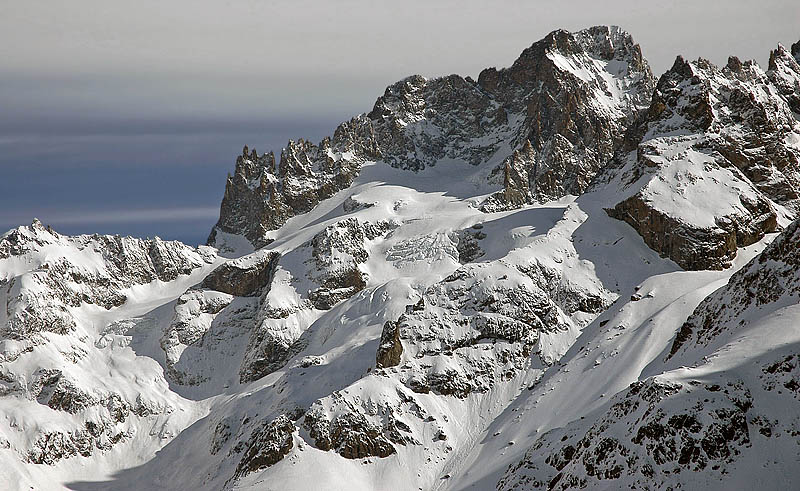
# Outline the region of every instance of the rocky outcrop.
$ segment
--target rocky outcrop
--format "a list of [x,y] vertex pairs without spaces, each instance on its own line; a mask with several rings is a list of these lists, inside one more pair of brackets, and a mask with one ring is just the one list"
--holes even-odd
[[[763,389],[768,392],[773,392],[779,395],[783,395],[784,391],[796,400],[800,401],[800,354],[796,353],[791,353],[772,360],[770,363],[765,364],[760,367],[761,371],[759,378]],[[761,418],[759,432],[769,437],[777,425],[770,424],[769,420]],[[796,430],[792,432],[791,436],[796,436],[799,432]]]
[[370,121],[361,116],[339,125],[332,138],[325,138],[317,145],[304,140],[290,141],[282,151],[276,169],[274,153],[259,155],[255,149],[250,150],[245,145],[242,155],[237,158],[234,174],[228,176],[220,212],[220,218],[209,236],[208,244],[226,250],[232,248],[225,240],[224,233],[244,236],[256,248],[268,244],[267,232],[278,228],[293,216],[310,211],[321,201],[350,185],[365,160],[378,160],[380,154]]
[[610,216],[628,223],[637,229],[647,245],[664,256],[672,259],[686,270],[719,269],[727,267],[736,255],[738,248],[752,244],[762,239],[765,233],[775,231],[777,227],[777,216],[769,201],[760,197],[754,202],[749,202],[746,195],[741,196],[740,203],[750,214],[735,214],[714,219],[714,226],[706,227],[693,226],[680,218],[653,207],[640,193],[618,203],[614,208],[606,210]]
[[239,379],[241,383],[247,383],[263,377],[283,367],[290,358],[299,351],[300,347],[295,345],[303,330],[304,325],[295,318],[300,314],[309,311],[313,306],[307,301],[288,310],[272,309],[268,301],[262,301],[253,323],[239,372]]
[[381,368],[396,366],[400,363],[401,357],[403,350],[399,335],[398,322],[388,321],[384,325],[378,350],[376,356],[376,367]]
[[285,415],[281,415],[253,431],[234,474],[234,479],[238,479],[246,475],[274,465],[290,452],[293,447],[293,433],[295,429],[294,423]]
[[312,408],[304,419],[304,426],[308,431],[316,447],[322,450],[334,450],[343,457],[350,459],[356,459],[370,457],[388,457],[396,452],[395,448],[390,440],[385,436],[382,428],[370,422],[359,412],[349,412],[336,417],[331,421],[327,419],[327,414],[316,411]]
[[98,426],[88,422],[86,428],[65,433],[61,432],[52,432],[43,434],[35,442],[27,457],[28,461],[34,464],[43,464],[52,465],[61,460],[76,456],[91,457],[96,451],[108,451],[116,444],[129,439],[132,435],[117,431],[112,427]]
[[392,223],[384,221],[375,224],[361,221],[355,218],[347,218],[325,228],[311,240],[312,256],[315,265],[310,274],[314,282],[320,286],[309,293],[309,297],[316,308],[326,310],[342,300],[348,298],[366,286],[366,275],[359,269],[359,265],[367,261],[369,256],[366,246],[367,242],[382,236],[393,227]]
[[[175,391],[181,391],[180,386],[194,386],[190,393],[214,395],[227,386],[236,383],[242,362],[241,358],[248,341],[259,324],[260,297],[237,297],[218,291],[193,287],[178,298],[174,305],[174,314],[169,324],[163,327],[163,333],[159,339],[165,363],[164,374]],[[220,360],[233,360],[228,363],[220,364]]]
[[271,282],[280,257],[280,253],[273,251],[258,251],[249,255],[224,263],[209,274],[202,282],[202,287],[222,292],[236,296],[251,296],[258,295],[263,289],[268,287]]
[[[417,405],[413,398],[398,392],[388,400],[371,402],[354,400],[344,394],[336,393],[329,398],[314,403],[304,417],[302,425],[312,439],[316,447],[322,450],[334,450],[344,458],[357,459],[372,457],[384,458],[395,454],[398,446],[404,446],[408,444],[421,445],[414,436],[415,432],[405,419],[419,423],[422,409]],[[328,404],[332,404],[336,409],[332,411]],[[408,407],[417,409],[409,411]]]
[[485,254],[479,243],[488,236],[482,230],[483,226],[480,222],[467,229],[461,230],[455,233],[456,250],[458,251],[458,261],[463,264],[475,261]]
[[727,267],[739,248],[760,240],[765,234],[776,230],[781,206],[793,213],[797,210],[800,186],[800,126],[794,116],[789,102],[774,84],[778,79],[779,64],[791,72],[797,66],[795,59],[787,60],[785,50],[779,49],[773,56],[771,72],[766,73],[753,62],[742,62],[733,57],[722,70],[704,59],[689,63],[679,56],[672,68],[660,78],[647,113],[628,133],[627,153],[621,153],[621,194],[627,197],[608,210],[611,216],[625,221],[635,228],[651,248],[687,269],[721,269]]

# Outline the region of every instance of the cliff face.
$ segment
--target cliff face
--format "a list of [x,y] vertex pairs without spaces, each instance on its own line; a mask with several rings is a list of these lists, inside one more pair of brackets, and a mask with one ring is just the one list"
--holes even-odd
[[224,250],[230,248],[222,234],[242,235],[257,249],[270,241],[265,236],[268,231],[277,229],[293,216],[306,213],[315,207],[318,203],[351,184],[364,160],[376,160],[380,155],[371,123],[362,116],[340,125],[331,138],[326,138],[318,145],[302,140],[292,141],[282,150],[277,167],[274,153],[258,155],[256,149],[250,150],[245,145],[242,155],[237,158],[234,176],[228,176],[218,222],[209,236],[208,243]]

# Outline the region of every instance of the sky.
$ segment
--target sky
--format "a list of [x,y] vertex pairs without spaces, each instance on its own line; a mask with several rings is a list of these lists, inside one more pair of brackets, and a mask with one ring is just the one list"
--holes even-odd
[[482,68],[509,66],[523,49],[556,28],[575,30],[599,24],[617,24],[633,35],[657,76],[669,67],[678,53],[693,60],[700,56],[722,65],[731,54],[766,65],[770,49],[800,41],[800,2],[796,0],[663,1],[393,1],[315,1],[101,0],[19,2],[0,0],[0,232],[38,218],[64,233],[115,233],[180,240],[195,245],[204,242],[218,215],[225,179],[244,143],[261,151],[278,150],[291,138],[322,139],[341,121],[368,110],[387,85],[413,73],[431,77],[456,73],[475,78]]

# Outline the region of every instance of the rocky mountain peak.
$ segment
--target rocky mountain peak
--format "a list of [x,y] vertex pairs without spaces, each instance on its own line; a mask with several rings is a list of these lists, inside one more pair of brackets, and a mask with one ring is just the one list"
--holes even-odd
[[[649,71],[649,67],[642,55],[639,45],[634,43],[632,36],[617,26],[596,26],[573,33],[563,29],[553,31],[543,38],[524,50],[509,68],[501,70],[507,74],[506,78],[520,84],[537,82],[535,76],[540,69],[540,64],[546,61],[546,53],[558,53],[567,57],[586,55],[598,60],[609,61],[616,60],[631,63],[634,71]],[[487,68],[481,72],[477,83],[487,90],[494,91],[497,86],[496,75],[499,71],[495,68]]]
[[768,72],[769,77],[779,92],[786,100],[792,110],[796,113],[800,113],[800,79],[800,42],[792,45],[791,52],[779,44],[777,48],[770,53]]
[[22,255],[26,251],[32,248],[32,243],[44,244],[51,241],[55,238],[52,231],[45,227],[38,219],[34,218],[31,225],[18,227],[7,232],[0,237],[0,259],[4,259],[9,257]]
[[[714,117],[710,99],[711,80],[719,70],[710,61],[700,58],[693,62],[688,61],[679,55],[670,69],[659,78],[648,112],[648,119],[652,121],[665,120],[670,122],[674,110],[682,125],[690,124],[698,130],[708,129],[712,124]],[[738,58],[733,61],[734,67]]]
[[[630,78],[629,83],[635,84],[641,82],[642,94],[630,94],[637,99],[646,100],[653,83],[652,73],[638,46],[629,34],[618,27],[598,26],[572,33],[563,29],[554,31],[522,52],[513,64],[508,68],[503,69],[489,68],[482,71],[478,79],[478,84],[486,91],[495,94],[507,103],[512,104],[511,98],[519,95],[519,89],[532,89],[542,81],[558,76],[558,72],[566,72],[586,82],[590,82],[590,76],[597,74],[597,70],[588,65],[593,65],[592,60],[600,63],[617,62],[621,64],[612,75]],[[573,64],[559,64],[561,56],[573,60]]]
[[339,125],[332,138],[326,137],[318,145],[304,139],[290,140],[281,151],[277,169],[273,152],[259,155],[245,146],[241,155],[237,157],[234,175],[228,177],[220,212],[220,218],[209,236],[208,243],[226,251],[241,250],[241,240],[235,240],[231,236],[243,236],[250,248],[263,246],[268,243],[267,233],[280,227],[291,217],[311,210],[315,205],[351,183],[365,160],[374,160],[379,154],[371,123],[362,115]]
[[[583,192],[624,140],[625,127],[646,107],[655,82],[649,67],[630,35],[616,27],[599,26],[577,32],[555,31],[523,51],[511,67],[503,69],[490,68],[482,71],[477,81],[457,75],[429,79],[415,74],[389,86],[370,112],[339,126],[333,136],[316,145],[303,140],[292,141],[282,150],[276,174],[272,153],[260,156],[247,148],[237,160],[237,170],[227,183],[219,221],[209,239],[209,244],[224,248],[232,235],[242,235],[256,248],[269,242],[268,233],[284,224],[290,217],[309,211],[315,204],[351,183],[365,161],[382,161],[393,166],[416,172],[440,164],[454,161],[494,166],[495,183],[516,186],[493,197],[484,207],[496,210]],[[517,152],[512,170],[503,160]],[[513,179],[506,171],[527,176],[527,180]],[[518,196],[509,203],[506,196]]]

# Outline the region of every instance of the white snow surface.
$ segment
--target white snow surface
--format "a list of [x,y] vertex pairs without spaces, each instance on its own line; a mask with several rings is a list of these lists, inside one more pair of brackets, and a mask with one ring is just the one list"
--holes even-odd
[[[367,165],[353,185],[272,233],[268,249],[284,253],[267,302],[284,309],[301,304],[309,284],[303,246],[325,227],[351,215],[364,222],[392,221],[399,225],[383,237],[369,243],[369,259],[360,267],[368,279],[366,288],[328,311],[302,310],[289,319],[306,343],[282,368],[254,382],[242,385],[231,375],[245,345],[241,342],[230,349],[240,354],[204,361],[222,374],[199,387],[181,387],[164,379],[165,356],[157,341],[176,314],[174,299],[202,278],[214,265],[170,283],[135,286],[123,306],[108,311],[88,304],[72,310],[79,323],[78,333],[47,336],[47,342],[14,363],[61,366],[84,389],[112,387],[134,401],[139,395],[170,408],[157,418],[131,418],[124,424],[134,436],[106,451],[63,459],[52,465],[26,463],[15,451],[43,427],[57,427],[64,418],[54,410],[19,396],[1,397],[0,446],[2,480],[12,488],[59,489],[317,489],[323,482],[326,489],[490,489],[541,435],[592,414],[631,383],[666,370],[662,358],[677,330],[703,298],[726,283],[728,277],[761,249],[773,236],[740,252],[733,267],[724,271],[686,272],[651,251],[628,225],[609,218],[602,209],[612,198],[602,190],[548,204],[491,214],[480,213],[474,205],[493,190],[461,176],[486,172],[453,161],[412,174],[377,163]],[[396,319],[430,287],[461,268],[452,233],[478,225],[486,237],[478,242],[484,254],[474,261],[497,279],[509,265],[536,263],[563,272],[560,281],[586,291],[601,292],[613,305],[598,315],[579,312],[564,317],[571,329],[541,335],[538,349],[546,363],[532,359],[510,379],[464,398],[410,392],[399,375],[375,375],[375,355],[384,322]],[[236,460],[209,451],[219,421],[274,417],[287,402],[335,415],[354,404],[363,408],[400,405],[403,392],[437,420],[447,439],[435,444],[432,425],[408,421],[420,444],[397,445],[397,453],[385,458],[345,459],[333,451],[318,450],[305,428],[296,429],[290,454],[274,465],[231,482]],[[747,364],[747,359],[800,338],[797,309],[788,306],[773,318],[738,335],[729,348],[692,371],[692,377]],[[59,346],[76,343],[90,354],[71,367],[59,359]],[[77,250],[68,259],[83,268],[102,268],[96,257]],[[19,276],[25,269],[25,257],[2,263],[3,278]],[[345,213],[341,204],[348,198],[373,205]],[[453,358],[434,356],[429,362],[460,370]],[[664,375],[676,380],[690,376],[676,367]],[[48,246],[40,253],[49,257],[56,252]],[[212,318],[197,319],[208,330]]]

